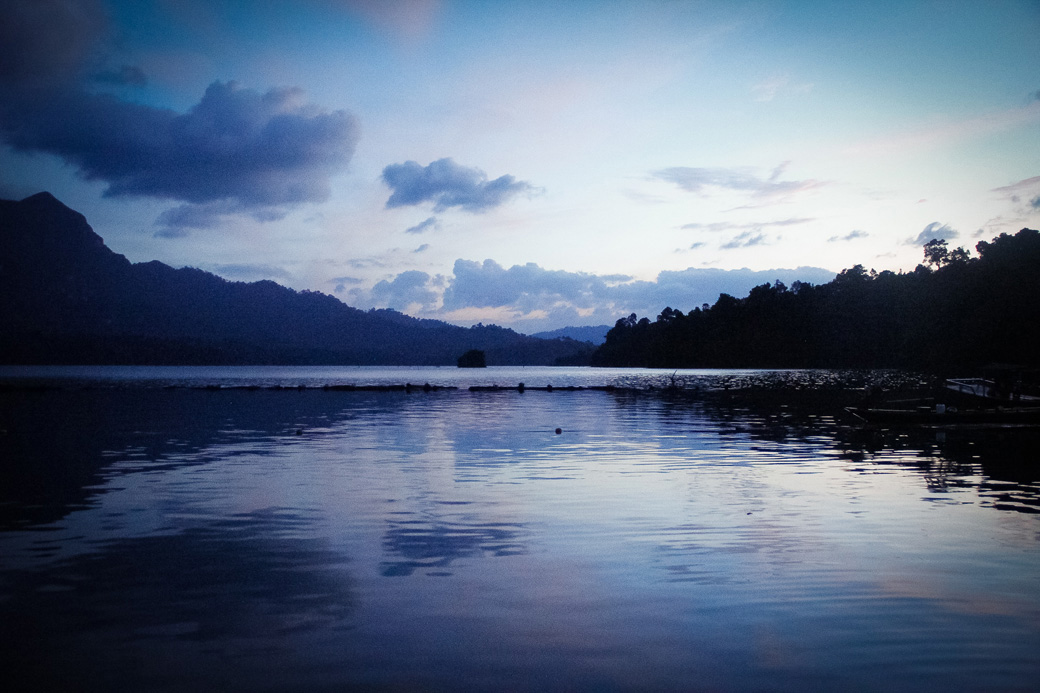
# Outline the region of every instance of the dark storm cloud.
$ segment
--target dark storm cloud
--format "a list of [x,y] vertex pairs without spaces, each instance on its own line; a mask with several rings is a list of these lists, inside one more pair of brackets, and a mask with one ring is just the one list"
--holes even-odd
[[454,206],[472,212],[483,212],[501,205],[516,194],[532,190],[532,186],[509,175],[504,175],[490,181],[481,169],[458,165],[450,157],[434,161],[425,167],[414,161],[388,165],[382,171],[382,179],[393,192],[386,202],[387,208],[417,205],[427,202],[435,202],[435,211],[441,212]]
[[109,95],[74,91],[54,94],[14,113],[4,112],[5,139],[16,150],[52,153],[77,167],[85,179],[107,181],[106,197],[149,196],[197,204],[232,199],[244,209],[325,200],[329,194],[329,176],[349,161],[359,136],[355,118],[343,111],[328,112],[302,104],[299,89],[272,89],[264,94],[229,83],[214,82],[198,104],[185,114],[123,101]]
[[908,245],[923,245],[932,240],[938,239],[945,240],[951,240],[958,237],[959,233],[947,225],[937,222],[933,222],[929,224],[914,238],[907,239],[905,243]]
[[79,78],[84,68],[91,60],[109,29],[108,20],[100,0],[4,0],[0,5],[0,85],[9,88],[38,88],[72,82]]
[[147,82],[144,73],[135,66],[106,67],[104,57],[110,26],[101,4],[94,0],[8,0],[0,3],[0,137],[12,150],[53,154],[75,168],[84,179],[107,183],[106,197],[151,197],[188,203],[163,215],[158,224],[168,230],[159,235],[177,235],[176,229],[212,227],[224,215],[246,213],[258,219],[279,218],[293,204],[324,201],[330,195],[330,176],[350,161],[360,134],[355,118],[342,110],[329,111],[304,103],[301,89],[279,88],[262,93],[227,82],[213,82],[198,104],[184,113],[128,101],[87,88],[101,84],[139,86]]
[[787,165],[785,162],[774,169],[769,178],[762,178],[749,168],[727,168],[673,167],[659,170],[652,173],[653,177],[672,183],[687,191],[703,195],[712,189],[730,190],[745,193],[752,197],[763,200],[780,200],[792,194],[820,187],[825,183],[812,179],[793,181],[783,181],[779,180]]

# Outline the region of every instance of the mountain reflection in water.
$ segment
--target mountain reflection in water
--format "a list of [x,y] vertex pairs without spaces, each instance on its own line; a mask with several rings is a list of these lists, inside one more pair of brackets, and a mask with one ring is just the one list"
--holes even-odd
[[[359,392],[131,387],[9,389],[0,393],[0,655],[11,680],[33,681],[29,689],[110,690],[369,688],[456,690],[748,690],[858,689],[877,690],[1028,689],[1040,678],[1040,489],[1036,429],[958,430],[862,428],[842,417],[842,396],[821,387],[797,388],[791,373],[754,374],[688,374],[682,391],[624,392]],[[838,376],[816,371],[818,385]]]

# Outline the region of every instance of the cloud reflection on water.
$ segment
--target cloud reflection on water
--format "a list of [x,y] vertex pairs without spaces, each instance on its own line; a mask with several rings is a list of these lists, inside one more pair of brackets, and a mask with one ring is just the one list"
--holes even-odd
[[[130,680],[147,687],[208,686],[219,680],[224,658],[239,658],[264,671],[270,663],[292,655],[285,638],[350,626],[358,602],[347,557],[329,550],[321,540],[297,537],[299,527],[311,521],[293,510],[273,508],[163,535],[127,538],[98,544],[93,552],[58,561],[39,570],[5,572],[0,622],[0,638],[7,655],[39,690],[116,690]],[[264,677],[236,681],[238,687],[262,686]],[[236,667],[240,675],[248,667]]]
[[[0,580],[0,644],[46,682],[68,684],[78,669],[102,684],[219,685],[224,670],[243,688],[315,683],[482,689],[513,674],[526,690],[566,682],[577,688],[642,686],[680,688],[691,680],[716,681],[725,689],[899,683],[934,668],[937,681],[1002,685],[1034,680],[1040,632],[1032,580],[1040,570],[1035,560],[1037,487],[1029,436],[963,437],[861,430],[840,421],[826,397],[728,393],[364,393],[308,391],[97,391],[1,394],[5,450],[16,462],[4,472],[22,482],[5,487]],[[64,461],[78,465],[75,475],[53,475]]]

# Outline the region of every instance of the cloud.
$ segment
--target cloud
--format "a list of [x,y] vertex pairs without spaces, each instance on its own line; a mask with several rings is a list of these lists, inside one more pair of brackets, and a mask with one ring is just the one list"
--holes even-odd
[[660,272],[655,282],[635,282],[626,286],[626,298],[633,305],[644,304],[643,310],[633,312],[649,315],[653,311],[653,317],[665,306],[687,311],[704,303],[713,304],[722,292],[738,297],[746,296],[750,289],[764,283],[772,283],[778,280],[789,285],[796,281],[818,284],[828,282],[834,278],[835,272],[815,267],[800,267],[791,269],[774,269],[758,271],[748,269],[726,270],[711,268],[689,268],[685,270]]
[[16,113],[4,112],[4,137],[15,150],[53,153],[78,168],[84,179],[107,181],[106,197],[145,196],[197,204],[233,200],[242,210],[325,200],[329,195],[329,176],[350,161],[359,135],[356,120],[344,111],[328,112],[303,104],[300,89],[273,89],[263,94],[231,83],[214,82],[198,104],[184,114],[123,101],[109,95],[76,91],[59,94]]
[[1014,201],[1022,194],[1035,190],[1040,190],[1040,176],[1035,176],[1030,178],[1024,179],[1010,185],[994,188],[992,192],[1000,193]]
[[[110,27],[103,5],[97,0],[8,0],[0,4],[0,139],[17,152],[53,154],[77,170],[84,179],[106,183],[106,197],[153,197],[203,207],[194,211],[176,207],[158,221],[166,229],[208,228],[220,215],[245,213],[263,219],[278,217],[294,204],[323,201],[330,195],[330,176],[350,162],[360,134],[355,118],[343,110],[329,111],[304,103],[302,90],[290,87],[260,92],[240,87],[234,82],[213,82],[197,104],[184,113],[124,100],[112,94],[92,92],[89,87],[104,84],[128,86],[145,84],[145,75],[137,66],[104,67]],[[224,207],[205,207],[220,202]]]
[[373,257],[359,258],[353,258],[346,260],[346,265],[354,269],[385,268],[389,265],[386,260],[378,257],[372,256]]
[[485,173],[479,169],[458,165],[450,158],[441,158],[424,167],[414,161],[388,165],[382,171],[382,179],[393,191],[386,203],[387,208],[417,205],[427,202],[435,202],[434,211],[441,212],[454,207],[477,213],[487,211],[504,203],[516,194],[533,190],[531,185],[508,174],[489,181]]
[[182,205],[165,211],[155,220],[155,225],[161,227],[154,235],[158,237],[173,238],[187,236],[192,229],[208,229],[217,228],[232,215],[245,214],[260,222],[274,221],[285,217],[285,210],[278,207],[249,206],[229,201],[218,201],[205,203]]
[[373,287],[370,293],[371,299],[379,306],[404,311],[417,304],[421,310],[427,310],[433,308],[441,296],[429,286],[433,278],[427,273],[416,270],[410,270],[399,274],[392,281],[382,280]]
[[758,246],[767,244],[765,235],[761,233],[755,233],[749,230],[742,233],[720,246],[723,249],[733,249]]
[[414,226],[410,227],[405,230],[406,233],[415,234],[419,234],[429,230],[433,230],[438,229],[439,225],[436,217],[430,217]]
[[340,276],[331,278],[329,281],[334,284],[334,293],[343,293],[346,289],[347,285],[357,285],[362,283],[362,279],[350,276]]
[[507,270],[489,258],[482,263],[460,259],[455,262],[453,272],[454,278],[445,290],[443,299],[444,309],[449,311],[467,307],[485,307],[508,306],[524,312],[544,308],[562,300],[581,308],[592,307],[610,281],[628,281],[628,276],[601,277],[585,273],[544,269],[533,263],[512,266]]
[[743,297],[754,286],[779,280],[788,284],[797,280],[818,283],[829,281],[836,275],[828,270],[809,267],[761,271],[690,268],[682,271],[661,272],[655,281],[641,281],[625,275],[601,275],[545,269],[533,263],[506,268],[490,259],[480,262],[458,259],[450,277],[431,277],[421,272],[404,273],[389,281],[380,282],[371,292],[353,291],[353,297],[360,302],[378,306],[420,304],[428,306],[423,316],[462,322],[494,320],[528,333],[568,325],[611,324],[619,318],[633,312],[653,318],[667,305],[685,311],[716,300],[721,292]]
[[227,264],[210,264],[201,268],[212,272],[222,277],[237,281],[251,281],[280,279],[288,282],[294,278],[292,274],[283,268],[274,265],[266,264],[235,263]]
[[109,33],[109,23],[102,2],[98,0],[4,0],[0,5],[0,84],[7,88],[31,89],[50,88],[56,85],[72,83],[79,79],[88,62],[94,57],[102,41]]
[[416,248],[416,249],[411,252],[415,253],[420,253],[424,252],[430,248],[430,244],[421,244],[421,245]]
[[1015,213],[1024,217],[1028,217],[1040,210],[1040,176],[1030,177],[1009,185],[996,188],[992,190],[1016,205]]
[[744,230],[759,229],[764,227],[777,226],[789,226],[807,223],[817,220],[814,218],[790,218],[781,220],[762,222],[749,222],[737,223],[731,222],[695,223],[685,224],[680,228],[690,230],[703,230],[715,232],[730,230]]
[[757,176],[753,169],[744,167],[730,168],[674,167],[659,170],[651,173],[652,177],[672,183],[684,190],[702,195],[708,194],[714,190],[728,190],[747,194],[752,198],[768,202],[778,202],[798,193],[821,187],[827,183],[811,179],[788,181],[779,180],[789,162],[784,162],[775,168],[767,179]]
[[904,241],[908,245],[923,245],[934,239],[951,240],[958,237],[959,233],[947,225],[937,222],[932,222],[925,227],[915,238],[911,238]]
[[833,236],[828,239],[828,242],[850,241],[862,238],[866,238],[869,234],[861,230],[856,229],[843,236]]

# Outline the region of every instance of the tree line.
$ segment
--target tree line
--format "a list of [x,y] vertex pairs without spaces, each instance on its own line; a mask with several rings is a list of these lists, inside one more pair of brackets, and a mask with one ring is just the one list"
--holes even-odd
[[592,358],[592,365],[673,368],[722,367],[800,368],[809,367],[915,368],[936,371],[975,368],[995,363],[1040,367],[1040,232],[1024,228],[1015,235],[1004,234],[975,246],[975,257],[963,248],[949,249],[946,240],[933,240],[924,246],[924,262],[908,273],[868,270],[860,264],[842,271],[829,283],[817,285],[796,281],[789,287],[779,281],[754,287],[744,299],[722,293],[714,305],[703,304],[686,313],[667,306],[654,321],[632,315],[618,320]]

